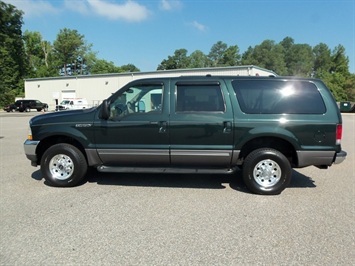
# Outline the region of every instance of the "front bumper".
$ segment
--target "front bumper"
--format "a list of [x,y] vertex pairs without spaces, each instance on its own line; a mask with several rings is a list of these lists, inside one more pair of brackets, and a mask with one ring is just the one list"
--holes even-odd
[[40,141],[36,141],[26,140],[24,143],[24,149],[26,157],[31,161],[31,165],[33,166],[37,166],[37,158],[36,149]]
[[347,153],[346,152],[342,150],[343,151],[341,151],[337,153],[336,153],[335,157],[334,164],[338,164],[342,163],[345,159],[347,155]]

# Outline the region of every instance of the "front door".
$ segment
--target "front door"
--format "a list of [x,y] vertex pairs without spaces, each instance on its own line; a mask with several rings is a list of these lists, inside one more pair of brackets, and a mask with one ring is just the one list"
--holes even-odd
[[137,84],[132,83],[116,93],[109,99],[110,103],[110,116],[108,120],[99,120],[95,125],[95,135],[98,153],[104,165],[119,166],[125,166],[144,165],[148,166],[161,165],[169,165],[169,143],[168,128],[169,101],[164,99],[169,96],[165,91],[166,83],[157,81],[141,83],[137,81]]
[[228,92],[226,87],[223,81],[215,80],[208,81],[204,80],[200,81],[190,81],[172,81],[171,90],[171,95],[176,95],[170,99],[171,112],[169,128],[171,147],[171,163],[173,166],[202,167],[230,167],[233,153],[233,114]]

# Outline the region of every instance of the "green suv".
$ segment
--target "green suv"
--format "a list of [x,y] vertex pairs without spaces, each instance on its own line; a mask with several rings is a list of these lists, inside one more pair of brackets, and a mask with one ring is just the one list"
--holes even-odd
[[24,144],[25,154],[34,166],[40,165],[43,177],[53,186],[75,186],[85,177],[88,167],[95,167],[99,172],[184,173],[188,174],[205,173],[219,173],[233,174],[238,168],[242,169],[242,174],[245,184],[252,192],[260,194],[280,194],[290,183],[293,168],[300,168],[313,165],[325,169],[335,163],[341,163],[346,157],[346,152],[341,150],[342,118],[336,103],[328,88],[320,80],[283,77],[263,77],[209,76],[158,78],[132,81],[105,100],[98,107],[89,109],[46,114],[34,117],[30,122],[31,133]]

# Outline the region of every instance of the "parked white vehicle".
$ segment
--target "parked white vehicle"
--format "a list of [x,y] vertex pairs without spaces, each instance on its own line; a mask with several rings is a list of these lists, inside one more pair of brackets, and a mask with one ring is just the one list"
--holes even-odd
[[84,98],[66,98],[61,101],[61,103],[57,106],[56,110],[58,111],[67,110],[81,109],[89,108],[87,100]]

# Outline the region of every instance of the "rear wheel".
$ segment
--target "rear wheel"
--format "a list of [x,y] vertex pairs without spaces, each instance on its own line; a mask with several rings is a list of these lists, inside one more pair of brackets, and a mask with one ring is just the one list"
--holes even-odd
[[77,148],[69,144],[56,144],[51,147],[43,154],[41,162],[41,168],[42,174],[48,183],[53,186],[64,187],[68,187],[77,185],[84,177],[87,171],[87,163],[85,158],[82,152]]
[[292,174],[292,169],[290,163],[284,155],[280,152],[276,150],[268,148],[262,148],[256,150],[252,152],[247,156],[243,165],[243,178],[246,185],[252,192],[259,194],[270,195],[274,195],[279,194],[287,187],[290,182]]

